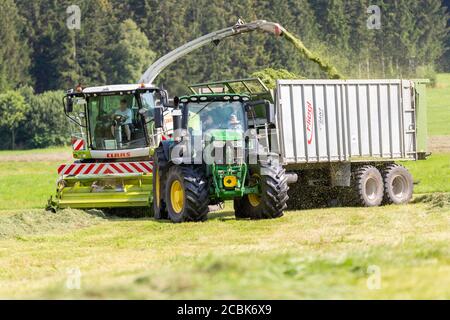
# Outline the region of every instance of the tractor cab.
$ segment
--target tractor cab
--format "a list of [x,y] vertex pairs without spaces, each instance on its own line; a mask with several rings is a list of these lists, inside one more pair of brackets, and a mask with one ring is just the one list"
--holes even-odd
[[215,94],[217,95],[193,95],[180,98],[180,105],[181,109],[187,108],[186,116],[188,117],[187,122],[187,128],[191,134],[200,133],[204,134],[209,133],[217,133],[231,131],[235,131],[243,134],[247,128],[247,123],[245,113],[244,103],[249,101],[249,97],[237,95]]
[[154,125],[154,118],[155,108],[163,108],[167,100],[167,93],[157,88],[143,85],[117,85],[101,87],[83,88],[79,87],[75,90],[69,90],[64,99],[64,108],[66,115],[79,129],[78,133],[74,132],[72,139],[73,150],[75,158],[86,159],[125,158],[148,157],[150,147],[155,146],[158,142],[158,133]]

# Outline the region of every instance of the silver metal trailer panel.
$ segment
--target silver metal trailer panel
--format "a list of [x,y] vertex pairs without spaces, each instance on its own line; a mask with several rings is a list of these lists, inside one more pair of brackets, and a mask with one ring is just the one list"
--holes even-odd
[[279,144],[283,162],[288,165],[293,164],[326,162],[353,161],[417,160],[416,133],[416,96],[413,81],[405,80],[278,80],[276,93],[277,127],[279,131]]

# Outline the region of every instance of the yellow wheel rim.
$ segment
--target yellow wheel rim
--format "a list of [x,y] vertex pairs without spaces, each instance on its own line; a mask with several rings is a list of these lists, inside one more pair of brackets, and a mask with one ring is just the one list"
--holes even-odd
[[248,199],[250,204],[254,207],[258,207],[260,205],[261,201],[261,197],[259,195],[255,194],[248,194]]
[[160,207],[160,182],[159,171],[157,168],[154,173],[155,175],[155,194],[157,207]]
[[171,188],[170,194],[171,200],[171,204],[173,209],[176,214],[180,214],[182,211],[184,207],[184,191],[181,183],[177,180],[176,180],[172,183]]
[[[253,207],[257,207],[259,206],[261,202],[261,198],[259,195],[255,194],[248,194],[248,198],[249,202]],[[257,184],[259,180],[260,182],[260,176],[256,173],[252,175],[252,177],[255,181]]]

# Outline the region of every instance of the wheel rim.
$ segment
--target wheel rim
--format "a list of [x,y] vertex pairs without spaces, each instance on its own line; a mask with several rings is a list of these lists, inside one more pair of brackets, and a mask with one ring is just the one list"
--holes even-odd
[[261,201],[261,197],[259,195],[255,194],[249,194],[248,197],[249,203],[254,207],[258,207],[260,205]]
[[[249,202],[253,207],[257,207],[260,205],[261,201],[261,196],[257,194],[248,194],[248,198]],[[261,179],[259,175],[257,174],[253,174],[252,177],[251,177],[254,183],[251,183],[251,185],[255,185],[259,183]]]
[[171,203],[173,210],[176,214],[180,214],[182,212],[184,205],[184,191],[181,182],[177,180],[176,180],[172,183],[171,188],[170,196],[171,198]]
[[157,207],[160,207],[160,182],[159,171],[157,168],[154,173],[155,175],[155,194]]
[[365,186],[365,191],[367,198],[371,201],[375,200],[377,197],[378,184],[375,178],[369,178],[366,183]]
[[406,181],[403,176],[395,176],[392,181],[392,190],[393,196],[399,199],[401,199],[404,197],[406,188]]

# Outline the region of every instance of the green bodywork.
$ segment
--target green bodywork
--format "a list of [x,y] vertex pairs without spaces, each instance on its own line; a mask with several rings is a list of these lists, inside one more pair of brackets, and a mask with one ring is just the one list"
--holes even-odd
[[[213,184],[210,193],[213,198],[223,200],[228,200],[236,198],[241,198],[244,194],[255,193],[259,193],[258,187],[249,187],[245,186],[248,172],[248,167],[246,163],[238,163],[236,164],[227,164],[223,165],[219,164],[214,164],[208,165],[207,172],[209,172],[212,177]],[[224,143],[234,141],[242,141],[242,133],[229,130],[213,130],[204,136],[207,144],[212,142],[212,141]],[[228,188],[224,185],[225,178],[235,177],[237,181],[236,186]]]
[[427,111],[426,90],[426,86],[429,82],[429,80],[414,80],[416,100],[416,120],[417,126],[416,130],[417,148],[417,152],[420,154],[426,154],[428,150],[427,149],[428,132],[427,125]]
[[149,207],[153,200],[152,195],[152,174],[129,174],[127,175],[82,176],[66,177],[58,183],[56,197],[50,200],[48,204],[49,208],[57,208],[61,209],[68,208],[79,208],[83,209],[94,208],[133,207]]
[[84,160],[85,159],[91,159],[92,157],[90,151],[91,150],[82,150],[78,151],[73,151],[73,158],[76,159]]
[[[210,198],[221,201],[226,200],[231,200],[237,198],[241,198],[246,194],[261,194],[260,185],[248,186],[248,175],[249,171],[248,166],[243,157],[241,160],[234,162],[226,162],[232,164],[225,164],[215,163],[206,165],[206,175],[211,178]],[[213,143],[219,143],[225,145],[228,143],[239,143],[243,141],[243,131],[228,129],[212,129],[204,134],[203,139],[205,147]],[[193,95],[181,97],[180,101],[190,100],[193,98],[207,97],[208,101],[220,100],[226,97],[231,97],[230,102],[237,96],[246,98],[249,102],[251,99],[250,92],[247,94],[235,94],[228,83],[228,89],[224,89],[222,93],[211,93],[215,90],[213,85],[207,85],[211,91],[207,93]],[[231,187],[225,186],[225,180],[231,177],[236,178],[236,184]],[[255,83],[261,86],[263,92],[257,94],[258,98],[262,94],[268,95],[267,89],[259,80]],[[195,88],[201,88],[203,84],[191,86],[191,90],[195,92]],[[241,146],[244,153],[245,147]]]

